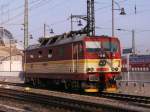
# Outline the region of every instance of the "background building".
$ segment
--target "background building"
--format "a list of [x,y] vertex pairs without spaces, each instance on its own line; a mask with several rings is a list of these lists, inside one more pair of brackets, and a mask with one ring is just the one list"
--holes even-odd
[[23,80],[23,76],[22,73],[23,69],[22,64],[22,58],[23,54],[22,50],[17,48],[17,41],[14,39],[12,34],[6,29],[2,27],[0,27],[0,81],[16,81],[14,82],[21,80],[19,79]]

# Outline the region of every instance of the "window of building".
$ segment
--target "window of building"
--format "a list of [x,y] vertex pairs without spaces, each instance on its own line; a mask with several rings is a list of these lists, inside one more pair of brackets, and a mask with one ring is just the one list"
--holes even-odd
[[143,67],[143,71],[146,71],[145,67]]
[[140,71],[143,71],[143,69],[144,68],[140,67]]
[[146,67],[146,71],[149,71],[149,69],[150,68]]

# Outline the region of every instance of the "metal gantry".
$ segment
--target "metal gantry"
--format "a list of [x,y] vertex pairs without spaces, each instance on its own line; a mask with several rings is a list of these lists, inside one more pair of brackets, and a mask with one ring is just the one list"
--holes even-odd
[[[83,19],[83,20],[87,21],[87,25],[84,27],[83,32],[87,34],[87,36],[95,36],[95,12],[94,8],[95,10],[94,4],[94,0],[87,0],[87,15],[73,15],[71,14],[71,31],[73,31],[73,20],[72,19],[75,18]],[[80,20],[79,22],[81,22]]]
[[95,10],[94,4],[94,0],[87,0],[87,35],[90,36],[94,36],[95,34],[95,11],[94,8]]
[[[114,10],[118,10],[121,11],[120,14],[121,15],[126,15],[124,8],[121,8],[119,4],[116,2],[114,1],[116,0],[112,0],[112,36],[115,36],[115,29],[114,16]],[[116,9],[114,8],[114,4],[116,4],[118,7],[118,9]]]
[[24,13],[24,51],[28,46],[28,0],[25,0],[25,4]]

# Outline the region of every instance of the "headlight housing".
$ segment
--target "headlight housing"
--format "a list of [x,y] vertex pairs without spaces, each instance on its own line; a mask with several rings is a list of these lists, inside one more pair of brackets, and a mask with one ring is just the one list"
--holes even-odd
[[94,70],[94,68],[93,67],[89,67],[88,69],[87,67],[87,72],[93,72]]
[[112,64],[114,68],[119,67],[120,67],[120,61],[118,60],[114,60]]

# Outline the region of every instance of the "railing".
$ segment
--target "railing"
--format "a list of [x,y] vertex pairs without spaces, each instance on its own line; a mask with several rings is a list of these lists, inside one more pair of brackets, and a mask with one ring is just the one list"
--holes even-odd
[[150,96],[150,90],[149,92],[150,88],[150,81],[138,80],[128,80],[130,81],[124,80],[118,80],[117,83],[118,87],[118,91],[121,91],[119,92],[133,95],[147,96]]

